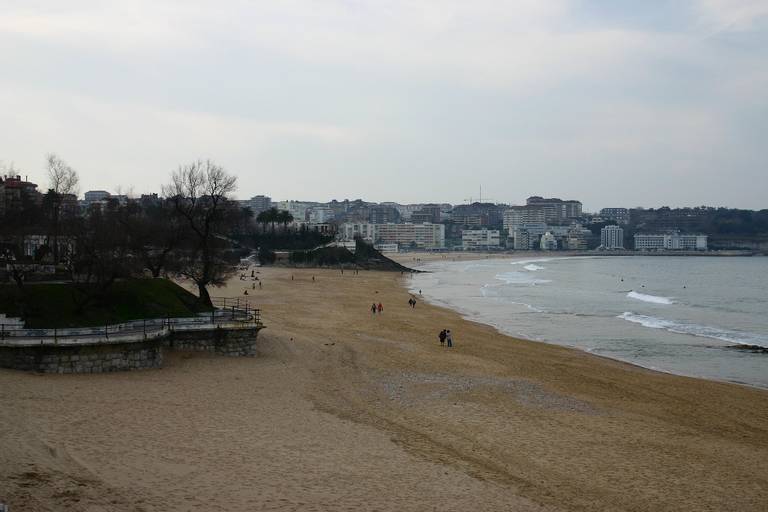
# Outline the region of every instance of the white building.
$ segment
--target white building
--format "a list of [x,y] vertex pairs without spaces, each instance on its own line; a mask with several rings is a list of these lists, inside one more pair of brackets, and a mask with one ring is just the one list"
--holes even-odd
[[398,244],[406,247],[411,246],[428,249],[445,248],[445,226],[441,224],[413,224],[409,223],[399,224],[344,223],[340,226],[339,233],[340,240],[353,240],[357,236],[377,244]]
[[529,225],[533,224],[546,225],[546,213],[543,207],[535,206],[527,206],[513,206],[503,212],[503,228],[511,232],[516,229],[520,228],[524,225]]
[[557,250],[558,246],[557,239],[552,233],[548,231],[543,235],[541,237],[540,246],[541,250],[545,251],[552,250]]
[[330,207],[324,206],[316,206],[309,209],[309,221],[313,223],[326,223],[334,218],[334,211]]
[[[511,245],[514,250],[530,250],[534,248],[533,246],[534,242],[537,237],[525,229],[516,229],[510,233]],[[508,246],[510,245],[508,241]]]
[[258,195],[251,198],[251,199],[240,201],[241,206],[245,207],[250,208],[255,216],[262,212],[268,210],[272,207],[272,202],[270,197],[262,195]]
[[278,210],[290,212],[294,219],[299,220],[307,220],[307,212],[310,208],[319,206],[319,203],[289,200],[277,202],[277,206]]
[[634,237],[635,250],[642,251],[667,250],[700,251],[707,251],[707,235],[693,234],[682,234],[676,232],[665,234],[635,234]]
[[500,230],[479,229],[477,230],[462,230],[462,245],[464,250],[495,249],[500,247]]
[[623,249],[623,244],[624,232],[622,228],[617,225],[609,225],[601,228],[601,247],[608,250]]
[[84,197],[84,202],[88,205],[97,202],[104,201],[110,198],[111,196],[110,192],[105,191],[101,190],[93,190],[85,192]]

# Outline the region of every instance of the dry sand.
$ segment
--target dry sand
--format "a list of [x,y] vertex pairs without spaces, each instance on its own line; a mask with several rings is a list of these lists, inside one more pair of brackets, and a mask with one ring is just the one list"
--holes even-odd
[[[262,309],[267,329],[260,334],[260,357],[236,359],[197,354],[174,354],[162,370],[100,375],[52,376],[0,370],[0,502],[11,503],[11,511],[322,510],[573,510],[766,511],[768,502],[768,392],[751,388],[661,374],[560,347],[513,339],[421,301],[411,310],[400,273],[272,269],[261,269],[264,289],[248,292]],[[443,326],[453,329],[456,347],[440,348],[436,334]],[[215,295],[241,295],[245,284],[237,279]],[[384,303],[384,315],[372,317],[369,308],[372,301]]]

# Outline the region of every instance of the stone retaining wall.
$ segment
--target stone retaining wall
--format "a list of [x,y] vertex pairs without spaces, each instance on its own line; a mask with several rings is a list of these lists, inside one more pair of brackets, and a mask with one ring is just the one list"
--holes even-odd
[[160,340],[113,344],[69,346],[0,347],[0,367],[47,373],[95,373],[160,368],[163,361],[163,350]]
[[0,368],[5,368],[46,373],[97,373],[158,368],[162,367],[164,350],[204,351],[227,356],[252,357],[256,355],[256,341],[260,326],[246,329],[228,329],[220,328],[202,331],[175,331],[165,338],[134,342],[107,344],[16,346],[0,346]]
[[166,346],[174,350],[191,351],[205,351],[227,356],[244,357],[252,357],[256,355],[256,341],[259,328],[254,328],[233,330],[217,328],[211,331],[174,331],[169,337],[164,340]]

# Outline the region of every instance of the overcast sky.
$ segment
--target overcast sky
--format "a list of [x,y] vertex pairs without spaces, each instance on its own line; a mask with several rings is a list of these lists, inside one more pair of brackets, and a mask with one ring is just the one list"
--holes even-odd
[[521,203],[531,194],[579,199],[591,210],[612,206],[709,205],[768,209],[768,0],[412,0],[118,1],[0,0],[0,158],[45,186],[44,154],[55,151],[81,173],[81,193],[89,189],[157,191],[178,163],[209,157],[239,177],[239,198],[263,193],[277,199],[329,200],[342,198],[408,202],[444,201],[455,203],[480,195],[497,202]]

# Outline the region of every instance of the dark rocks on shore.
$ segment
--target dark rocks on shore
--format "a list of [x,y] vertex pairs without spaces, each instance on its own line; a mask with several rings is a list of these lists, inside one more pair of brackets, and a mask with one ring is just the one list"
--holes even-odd
[[764,347],[759,345],[751,345],[741,344],[739,345],[734,345],[726,347],[726,348],[734,350],[747,351],[751,352],[756,353],[768,354],[768,347]]

